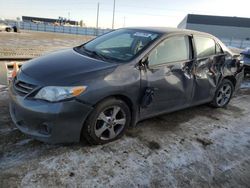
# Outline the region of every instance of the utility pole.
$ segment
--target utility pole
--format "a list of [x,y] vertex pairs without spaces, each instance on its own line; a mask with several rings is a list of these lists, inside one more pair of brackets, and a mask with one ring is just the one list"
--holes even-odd
[[115,8],[116,0],[114,0],[113,7],[113,14],[112,25],[112,29],[114,29],[114,25],[115,13]]
[[124,15],[123,26],[124,28],[126,24],[126,17]]
[[98,27],[99,23],[99,3],[98,1],[97,8],[97,14],[96,27],[96,37],[98,34],[98,29],[99,25]]

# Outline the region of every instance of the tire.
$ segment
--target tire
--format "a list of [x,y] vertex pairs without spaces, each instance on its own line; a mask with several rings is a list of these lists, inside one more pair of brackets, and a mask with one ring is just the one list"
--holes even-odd
[[[127,128],[129,127],[131,119],[131,113],[129,108],[124,101],[114,98],[109,98],[111,99],[106,99],[106,100],[99,103],[89,116],[83,126],[82,133],[82,138],[85,138],[88,143],[92,145],[103,144],[107,144],[105,143],[111,142],[120,138],[123,136]],[[114,111],[116,115],[114,117],[113,115]]]
[[6,28],[6,32],[10,32],[12,30],[10,28]]
[[230,102],[232,95],[234,91],[234,86],[230,80],[226,79],[224,79],[221,83],[217,89],[215,93],[215,95],[211,104],[214,107],[218,108],[222,108],[226,106]]

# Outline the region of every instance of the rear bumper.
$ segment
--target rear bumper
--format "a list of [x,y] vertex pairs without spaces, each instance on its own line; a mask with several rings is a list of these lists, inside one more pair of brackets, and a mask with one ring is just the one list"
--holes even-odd
[[92,107],[79,102],[75,100],[56,103],[51,103],[43,101],[37,100],[30,100],[15,94],[11,87],[10,90],[10,111],[11,117],[13,121],[19,130],[28,135],[38,140],[49,143],[67,143],[78,142],[80,141],[81,131],[84,122],[88,115],[91,111]]

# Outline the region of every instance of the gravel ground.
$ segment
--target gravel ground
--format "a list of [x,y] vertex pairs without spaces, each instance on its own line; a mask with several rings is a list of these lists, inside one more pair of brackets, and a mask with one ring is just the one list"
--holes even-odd
[[88,36],[76,35],[56,33],[42,32],[23,31],[20,33],[14,33],[0,32],[0,57],[36,57],[59,49],[76,46],[82,44],[87,41],[94,37]]
[[[8,111],[8,89],[0,85],[0,187],[6,188],[13,187],[126,187],[214,187],[249,187],[250,183],[250,110],[249,106],[250,98],[250,80],[246,80],[242,85],[240,92],[233,98],[227,108],[221,109],[216,109],[203,105],[149,119],[139,123],[135,128],[130,128],[122,139],[109,144],[97,146],[88,146],[82,143],[69,145],[48,145],[37,141],[23,134],[12,124]],[[27,45],[30,40],[25,40],[23,50]],[[44,42],[49,45],[50,41]],[[14,41],[9,45],[14,45]],[[74,44],[69,42],[69,46]]]

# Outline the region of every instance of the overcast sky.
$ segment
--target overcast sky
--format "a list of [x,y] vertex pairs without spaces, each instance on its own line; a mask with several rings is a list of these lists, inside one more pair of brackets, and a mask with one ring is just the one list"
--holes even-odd
[[[153,26],[176,27],[179,23],[188,13],[212,15],[246,17],[250,17],[250,0],[232,0],[234,1],[226,0],[116,0],[115,28],[126,26]],[[103,28],[110,28],[112,24],[112,18],[113,0],[0,0],[0,18],[14,18],[24,16],[29,16],[53,18],[64,17],[77,21],[82,20],[86,23],[87,26],[95,26],[96,22],[96,15],[97,3],[100,2],[100,9],[99,26]]]

